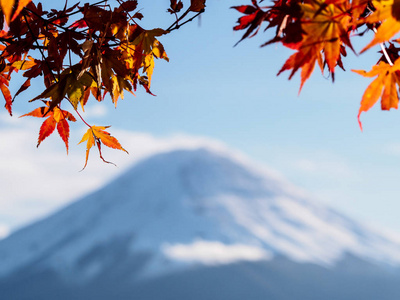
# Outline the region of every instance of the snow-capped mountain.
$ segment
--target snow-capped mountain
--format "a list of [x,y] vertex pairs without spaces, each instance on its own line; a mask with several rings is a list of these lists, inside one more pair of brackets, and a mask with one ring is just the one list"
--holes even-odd
[[[124,299],[128,291],[146,290],[141,299],[161,299],[159,295],[150,296],[151,284],[158,285],[157,290],[162,291],[166,284],[171,287],[193,276],[198,282],[205,271],[207,280],[220,273],[241,276],[251,270],[251,276],[241,282],[248,285],[266,278],[271,270],[291,276],[305,272],[319,277],[345,270],[359,274],[375,274],[367,279],[376,282],[385,278],[381,286],[387,285],[392,294],[400,295],[400,290],[395,283],[399,274],[396,269],[400,266],[400,235],[386,234],[357,222],[309,198],[286,183],[224,153],[203,149],[191,150],[178,150],[153,156],[137,164],[127,172],[103,188],[87,196],[49,217],[16,232],[0,242],[0,294],[11,295],[9,299],[55,299],[52,292],[63,291],[65,297],[56,299],[99,299],[99,294],[110,300],[112,292],[121,296],[112,299]],[[272,299],[301,299],[281,297],[257,283],[260,299],[267,295]],[[114,279],[115,285],[108,297],[98,291],[104,282],[109,285]],[[82,294],[72,296],[67,293],[81,289]],[[164,293],[162,299],[180,299],[175,295],[170,297]],[[94,290],[98,292],[96,298],[87,298]],[[23,293],[17,287],[22,284],[26,287]],[[237,299],[228,293],[224,299]],[[349,273],[343,273],[340,279],[346,279]]]

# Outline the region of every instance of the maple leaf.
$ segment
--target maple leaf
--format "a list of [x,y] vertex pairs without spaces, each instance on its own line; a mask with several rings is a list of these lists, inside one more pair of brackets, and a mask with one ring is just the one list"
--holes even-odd
[[268,12],[267,19],[269,23],[266,29],[276,27],[276,34],[274,38],[260,46],[263,47],[272,43],[281,42],[286,47],[297,50],[301,44],[303,37],[304,32],[302,28],[301,19],[303,13],[300,6],[300,1],[296,0],[277,0],[272,8]]
[[161,28],[157,28],[150,30],[144,30],[137,26],[132,26],[132,35],[136,34],[131,37],[132,41],[122,44],[120,48],[123,52],[122,57],[125,63],[126,69],[131,70],[130,78],[133,85],[139,77],[138,72],[142,67],[142,71],[147,74],[147,82],[140,82],[145,88],[148,93],[152,94],[149,90],[154,67],[154,57],[169,61],[168,57],[163,46],[156,38],[157,37],[169,33]]
[[299,90],[299,94],[305,82],[311,75],[314,69],[316,61],[319,65],[322,71],[323,69],[322,55],[319,50],[314,47],[309,47],[300,50],[289,57],[289,58],[285,63],[280,70],[277,75],[280,75],[283,71],[293,69],[288,79],[292,78],[299,68],[301,68],[301,82]]
[[301,1],[297,0],[275,0],[273,6],[259,7],[257,1],[253,0],[251,5],[243,5],[230,7],[246,15],[237,20],[239,24],[232,29],[237,30],[242,30],[247,29],[244,35],[236,44],[240,43],[244,39],[248,37],[250,38],[256,35],[260,29],[263,22],[267,22],[268,24],[265,30],[276,27],[276,32],[275,37],[262,45],[262,47],[277,42],[282,42],[284,46],[294,49],[298,49],[297,45],[302,39],[302,32],[300,20],[302,13],[299,5]]
[[30,78],[28,78],[21,86],[16,93],[13,98],[13,101],[17,95],[18,96],[21,92],[22,92],[29,88],[31,84],[30,82]]
[[353,28],[356,28],[358,23],[362,24],[366,19],[361,17],[364,13],[366,11],[367,7],[370,2],[369,0],[354,0],[350,2],[352,3],[351,4],[352,22]]
[[[37,146],[38,147],[43,140],[52,134],[56,126],[57,122],[51,117],[49,117],[43,122],[40,128],[38,141]],[[68,145],[67,147],[67,152],[68,150]]]
[[68,150],[69,132],[70,132],[69,125],[66,119],[62,119],[58,122],[57,123],[57,130],[60,136],[64,142],[66,146],[67,152],[68,154]]
[[50,102],[43,101],[47,106],[40,107],[28,113],[21,116],[20,117],[30,116],[34,117],[43,118],[47,117],[40,127],[37,148],[43,140],[52,134],[57,126],[57,130],[60,136],[64,142],[68,154],[69,126],[67,120],[74,122],[76,121],[75,117],[70,113],[68,111],[62,110],[55,106],[51,111],[50,108]]
[[36,97],[30,100],[30,102],[40,99],[51,98],[50,111],[54,108],[67,96],[69,101],[73,105],[74,109],[77,109],[78,103],[84,99],[84,91],[86,87],[90,87],[92,85],[93,79],[91,75],[87,72],[83,72],[80,77],[74,69],[79,69],[79,65],[78,67],[66,69],[61,75],[59,81],[51,85],[42,93]]
[[247,6],[241,5],[243,6],[236,6],[230,7],[246,15],[240,18],[239,18],[237,22],[239,24],[234,27],[233,30],[243,30],[247,28],[247,30],[242,37],[236,44],[236,45],[242,41],[246,38],[250,36],[250,37],[256,35],[263,21],[267,20],[268,12],[261,10],[256,1],[252,1],[254,6],[247,5]]
[[67,93],[68,99],[73,106],[76,111],[79,102],[80,103],[81,103],[83,107],[84,92],[87,87],[91,87],[94,81],[92,77],[89,72],[84,72],[81,76],[77,78],[75,74],[70,76],[67,89]]
[[[18,5],[11,20],[11,21],[15,20],[15,19],[20,13],[23,9],[25,7],[33,0],[18,0]],[[1,2],[13,2],[10,0],[1,0]]]
[[95,144],[97,145],[100,157],[105,163],[112,163],[105,160],[102,155],[101,148],[102,142],[106,146],[111,148],[120,150],[124,151],[128,153],[120,144],[116,138],[110,135],[111,134],[104,130],[111,126],[91,126],[86,132],[83,136],[82,139],[79,143],[80,144],[87,141],[86,148],[86,157],[85,164],[83,168],[84,169],[86,168],[88,160],[90,150]]
[[183,8],[183,3],[181,1],[177,2],[177,0],[170,0],[170,8],[166,11],[169,12],[172,14],[177,13]]
[[9,83],[9,79],[5,76],[6,75],[0,74],[0,89],[4,97],[6,102],[5,106],[10,115],[12,115],[12,97],[8,87]]
[[14,20],[17,17],[24,7],[28,5],[31,1],[32,0],[0,0],[0,6],[3,13],[5,17],[7,24],[10,24],[10,21]]
[[304,33],[303,38],[297,52],[289,58],[279,72],[278,75],[286,70],[292,70],[289,79],[301,68],[302,69],[300,90],[313,71],[315,62],[318,62],[323,71],[323,64],[321,57],[321,53],[323,53],[324,59],[332,76],[332,81],[334,78],[334,71],[337,64],[341,63],[340,58],[342,45],[346,45],[353,50],[349,37],[349,32],[351,17],[348,11],[347,3],[341,1],[328,4],[318,1],[311,1],[300,5],[303,15],[301,20]]
[[2,11],[6,19],[6,21],[9,25],[12,15],[13,7],[15,3],[15,0],[0,0],[0,3]]
[[191,11],[196,12],[200,12],[204,11],[206,5],[205,4],[206,0],[191,0],[191,4],[189,8]]
[[[38,137],[38,146],[57,129],[58,133],[65,144],[68,153],[69,121],[76,121],[72,115],[60,108],[62,100],[68,100],[75,110],[81,105],[83,110],[91,94],[98,101],[104,100],[104,96],[109,92],[115,105],[119,98],[123,99],[125,90],[133,94],[138,84],[143,86],[146,91],[151,94],[150,88],[156,59],[164,59],[168,61],[168,57],[162,44],[156,38],[178,28],[195,19],[205,8],[205,0],[191,0],[189,8],[180,17],[176,16],[177,21],[167,31],[160,28],[146,30],[139,26],[137,21],[142,19],[144,15],[137,11],[138,0],[117,0],[119,5],[107,5],[101,1],[93,4],[89,3],[68,5],[68,0],[62,9],[52,8],[47,12],[39,1],[36,5],[32,0],[0,0],[0,89],[5,99],[5,108],[12,114],[12,105],[15,98],[30,87],[33,78],[42,77],[45,88],[30,101],[46,99],[46,105],[24,115],[43,118]],[[92,126],[91,130],[92,138],[87,137],[89,150],[95,143],[99,149],[101,159],[101,143],[112,148],[124,150],[115,138],[108,134],[105,127]],[[16,88],[16,92],[12,98],[9,87],[11,76],[17,72],[25,78],[22,85]],[[170,0],[170,12],[176,14],[182,10],[183,0]],[[188,18],[190,12],[197,12]],[[183,22],[178,25],[178,20]],[[83,122],[87,124],[81,116]]]
[[396,0],[386,0],[382,1],[373,1],[373,4],[376,9],[376,11],[366,18],[365,22],[371,24],[381,23],[375,33],[373,40],[366,46],[361,50],[361,53],[376,45],[390,40],[394,35],[400,31],[400,1]]
[[352,70],[352,71],[365,77],[376,77],[367,88],[364,93],[361,102],[361,104],[358,115],[358,119],[361,130],[362,130],[362,125],[360,119],[361,113],[369,110],[381,97],[381,110],[389,110],[392,108],[398,109],[399,96],[396,85],[400,87],[400,59],[395,61],[393,66],[383,61],[373,67],[371,71],[367,72],[363,70]]
[[31,68],[35,66],[38,63],[30,56],[28,56],[28,58],[29,60],[16,61],[11,64],[11,66],[16,68],[20,70],[26,70]]
[[117,12],[126,11],[124,12],[129,12],[133,11],[137,8],[137,4],[138,4],[136,0],[129,0],[121,3],[120,7],[116,9]]
[[50,110],[51,110],[59,104],[64,98],[68,91],[67,89],[68,85],[69,78],[71,73],[64,73],[63,75],[62,73],[59,81],[54,83],[45,89],[41,94],[30,100],[28,102],[32,102],[40,99],[51,98]]

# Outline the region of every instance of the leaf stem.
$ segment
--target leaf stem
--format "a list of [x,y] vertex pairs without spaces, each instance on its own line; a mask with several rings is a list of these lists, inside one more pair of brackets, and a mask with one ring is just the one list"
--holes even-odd
[[84,124],[91,128],[93,126],[90,125],[86,122],[76,108],[75,111],[83,122],[84,122]]

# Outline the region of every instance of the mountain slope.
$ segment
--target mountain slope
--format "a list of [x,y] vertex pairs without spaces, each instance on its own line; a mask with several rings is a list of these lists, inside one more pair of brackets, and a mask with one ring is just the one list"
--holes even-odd
[[[65,289],[67,295],[71,288],[81,291],[81,296],[93,293],[93,288],[114,283],[121,288],[111,288],[112,293],[121,293],[120,299],[124,299],[124,291],[145,290],[153,284],[170,286],[177,285],[185,276],[199,278],[213,271],[223,274],[227,278],[248,268],[253,269],[260,265],[266,279],[273,281],[276,274],[282,273],[282,280],[293,272],[281,270],[275,274],[270,272],[271,266],[279,266],[277,260],[293,266],[294,274],[302,274],[303,270],[315,269],[317,274],[336,280],[338,272],[345,269],[343,262],[350,261],[345,266],[365,278],[368,270],[373,269],[371,280],[386,282],[391,288],[397,274],[394,268],[400,264],[400,237],[382,234],[307,198],[293,191],[287,184],[263,174],[225,154],[203,149],[192,150],[178,150],[153,156],[140,163],[102,189],[87,196],[53,215],[15,233],[0,242],[0,291],[16,292],[16,286],[31,282],[30,296],[34,294],[35,287],[41,293],[45,282],[54,281],[51,288],[46,284],[48,294]],[[265,296],[265,285],[255,292]],[[243,281],[255,282],[253,274]]]

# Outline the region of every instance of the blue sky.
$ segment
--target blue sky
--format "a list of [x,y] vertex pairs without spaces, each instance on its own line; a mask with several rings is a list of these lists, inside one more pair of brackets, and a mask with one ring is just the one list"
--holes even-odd
[[[25,104],[26,100],[39,93],[39,87],[21,95],[15,106],[15,118],[7,117],[4,110],[0,116],[1,159],[0,165],[2,197],[0,201],[0,227],[6,232],[46,214],[104,183],[149,151],[174,145],[189,144],[205,139],[219,141],[243,153],[255,161],[277,171],[291,182],[310,193],[316,198],[360,219],[400,231],[400,205],[399,198],[400,160],[399,117],[397,111],[383,112],[377,107],[362,115],[364,131],[360,131],[357,121],[358,108],[362,95],[370,80],[351,72],[351,69],[370,69],[379,58],[379,46],[358,57],[350,52],[344,62],[347,72],[337,70],[335,83],[321,75],[317,68],[298,97],[299,75],[288,81],[288,72],[276,77],[277,72],[292,52],[276,44],[263,49],[258,46],[271,37],[261,32],[257,37],[232,47],[241,38],[242,32],[233,32],[232,28],[240,14],[228,7],[233,5],[246,4],[246,0],[236,1],[210,0],[202,17],[160,39],[166,50],[171,62],[157,61],[151,89],[157,98],[138,91],[136,97],[128,96],[114,108],[110,100],[87,107],[88,120],[96,125],[112,125],[111,133],[117,136],[130,155],[117,151],[105,152],[118,164],[118,168],[101,163],[93,151],[86,170],[79,173],[84,161],[84,145],[77,146],[84,128],[77,124],[71,137],[70,154],[66,156],[60,139],[55,135],[44,142],[36,149],[36,137],[40,124],[37,120],[17,119],[18,115],[36,108],[38,104]],[[147,29],[169,26],[174,17],[165,13],[169,0],[155,0],[148,4],[138,1],[144,15],[143,26]],[[369,41],[360,39],[354,44],[357,51]]]

